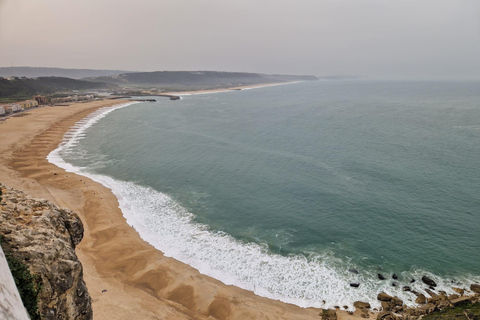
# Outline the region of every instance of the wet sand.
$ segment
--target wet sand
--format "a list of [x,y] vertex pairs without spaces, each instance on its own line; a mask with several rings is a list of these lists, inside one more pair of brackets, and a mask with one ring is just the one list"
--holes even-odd
[[[62,207],[66,207],[78,213],[84,224],[85,230],[84,238],[76,250],[84,269],[84,277],[93,302],[94,319],[320,319],[321,309],[305,308],[257,296],[252,292],[224,284],[210,277],[200,274],[196,269],[168,257],[141,239],[137,232],[126,223],[115,197],[107,188],[85,177],[69,173],[47,161],[46,156],[57,147],[66,131],[78,121],[99,108],[106,107],[126,102],[119,100],[106,100],[53,107],[44,107],[33,109],[0,122],[0,182],[11,187],[21,190],[34,197],[47,199]],[[352,317],[345,312],[339,313],[339,319],[361,319],[359,310]]]

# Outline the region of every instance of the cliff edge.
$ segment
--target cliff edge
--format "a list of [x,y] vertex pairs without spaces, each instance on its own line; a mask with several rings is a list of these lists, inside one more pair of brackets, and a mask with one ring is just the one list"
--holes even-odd
[[82,266],[75,253],[75,246],[79,244],[83,237],[83,225],[77,214],[70,210],[58,208],[49,201],[34,199],[20,191],[0,185],[3,194],[0,204],[0,232],[2,248],[6,253],[27,266],[31,274],[39,281],[38,310],[43,320],[64,319],[89,320],[93,318],[91,299],[83,279],[83,271]]

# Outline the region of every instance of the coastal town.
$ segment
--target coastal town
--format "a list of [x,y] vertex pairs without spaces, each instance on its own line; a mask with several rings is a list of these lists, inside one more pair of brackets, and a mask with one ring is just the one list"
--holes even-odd
[[98,99],[98,93],[89,93],[87,94],[74,94],[63,97],[48,98],[42,95],[35,95],[32,99],[15,102],[7,103],[0,103],[0,117],[10,116],[20,112],[41,106],[64,106],[69,103],[80,102],[85,102],[94,100]]

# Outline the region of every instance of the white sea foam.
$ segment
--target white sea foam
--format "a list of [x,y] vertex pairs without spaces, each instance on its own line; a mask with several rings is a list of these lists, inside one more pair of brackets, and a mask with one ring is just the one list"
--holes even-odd
[[129,102],[120,104],[109,107],[100,108],[83,119],[74,124],[64,135],[63,140],[58,147],[47,156],[48,161],[64,169],[68,172],[78,172],[81,168],[75,167],[67,162],[61,157],[61,153],[71,153],[74,145],[78,144],[79,141],[85,137],[85,131],[94,124],[107,115],[115,110],[130,106],[140,102]]
[[[206,226],[194,221],[194,216],[166,195],[151,188],[89,172],[87,168],[76,167],[64,161],[61,155],[72,151],[87,129],[111,112],[134,103],[128,103],[110,108],[101,109],[76,124],[65,136],[65,140],[47,157],[49,161],[68,171],[86,176],[111,189],[119,201],[120,207],[129,224],[137,230],[142,238],[169,256],[195,267],[202,273],[213,277],[225,283],[253,291],[259,295],[306,307],[330,307],[347,305],[351,310],[354,301],[369,301],[373,308],[381,306],[376,299],[377,294],[382,291],[399,297],[408,305],[414,305],[415,296],[411,293],[402,291],[401,286],[408,285],[414,290],[421,292],[425,286],[419,279],[426,274],[437,280],[438,289],[452,293],[450,281],[422,270],[414,270],[400,274],[405,281],[397,287],[392,287],[389,281],[378,281],[375,272],[359,269],[360,275],[346,271],[348,267],[356,267],[335,257],[332,253],[313,254],[308,257],[301,255],[284,256],[270,252],[266,245],[241,241],[223,232],[213,231]],[[350,287],[351,282],[361,283],[359,288]],[[414,284],[407,283],[411,276],[418,280]],[[456,279],[462,281],[467,279]]]

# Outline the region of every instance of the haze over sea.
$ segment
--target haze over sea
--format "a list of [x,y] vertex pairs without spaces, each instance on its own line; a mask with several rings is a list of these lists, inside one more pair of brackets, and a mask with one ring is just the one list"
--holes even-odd
[[[158,103],[138,103],[100,110],[76,125],[65,137],[65,142],[49,156],[50,160],[69,170],[86,175],[110,187],[119,199],[120,205],[128,221],[144,238],[166,254],[186,263],[226,283],[252,290],[261,295],[304,306],[327,307],[351,305],[357,300],[368,301],[377,306],[376,296],[381,291],[398,296],[411,306],[416,295],[401,290],[405,284],[420,292],[426,287],[419,278],[426,273],[439,283],[439,288],[452,293],[451,286],[465,287],[480,278],[480,82],[316,81],[221,93],[184,96],[177,102],[158,97]],[[389,280],[380,281],[376,273],[383,273]],[[399,280],[391,280],[392,273],[398,274]],[[357,289],[349,283],[361,283]]]

